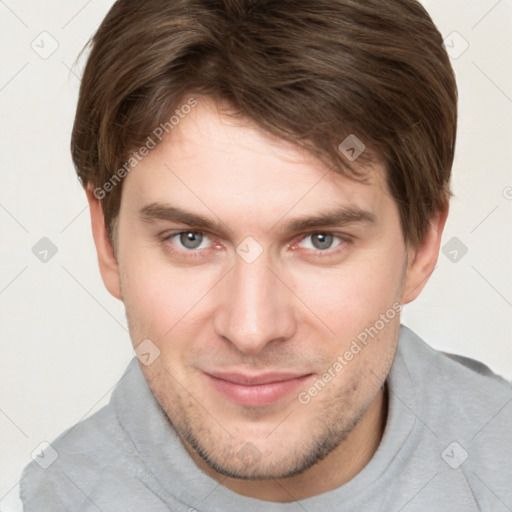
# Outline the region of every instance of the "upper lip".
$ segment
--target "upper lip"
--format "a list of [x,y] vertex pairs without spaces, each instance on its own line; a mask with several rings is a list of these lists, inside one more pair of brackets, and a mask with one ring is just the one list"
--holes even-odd
[[220,372],[211,371],[206,372],[209,376],[239,385],[253,386],[286,381],[304,377],[311,374],[276,371],[259,373],[260,374],[251,374],[240,372]]

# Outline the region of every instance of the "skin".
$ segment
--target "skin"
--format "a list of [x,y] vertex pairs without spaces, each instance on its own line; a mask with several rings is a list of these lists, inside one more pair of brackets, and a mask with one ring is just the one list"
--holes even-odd
[[[386,422],[387,400],[384,384],[396,352],[400,319],[398,314],[307,404],[299,403],[298,393],[307,391],[350,347],[354,339],[396,304],[414,301],[434,269],[447,210],[436,215],[418,249],[405,244],[397,207],[389,194],[382,164],[367,168],[368,183],[357,182],[332,171],[308,152],[261,131],[250,120],[223,116],[213,102],[204,99],[125,179],[117,226],[115,254],[107,236],[100,203],[88,189],[93,232],[103,281],[111,294],[124,302],[133,346],[149,337],[161,353],[149,366],[139,364],[148,383],[198,467],[238,494],[266,500],[287,502],[322,493],[346,483],[369,462],[380,442]],[[219,392],[204,373],[227,370],[253,373],[284,370],[307,376],[297,389],[271,405],[242,406]],[[309,217],[342,206],[369,212],[375,218],[293,232],[281,230],[286,222],[297,217]],[[181,208],[219,223],[227,232],[208,232],[195,225],[140,215],[145,206],[157,204]],[[235,250],[250,235],[263,252],[249,264]],[[193,248],[173,233],[181,231],[199,233]],[[321,233],[335,234],[323,239]]]

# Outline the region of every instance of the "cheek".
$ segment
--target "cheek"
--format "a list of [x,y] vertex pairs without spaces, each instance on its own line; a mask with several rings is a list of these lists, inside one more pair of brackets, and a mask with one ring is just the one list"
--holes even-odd
[[154,249],[139,249],[125,251],[120,259],[120,270],[122,291],[132,338],[149,337],[162,350],[172,338],[174,347],[176,338],[183,338],[187,331],[193,330],[198,323],[196,320],[208,302],[205,298],[205,293],[213,288],[217,278],[216,271],[196,268],[182,268],[173,266],[160,257],[156,258]]
[[294,273],[293,280],[295,284],[294,291],[308,307],[308,311],[322,320],[339,337],[350,338],[366,327],[373,324],[381,315],[386,313],[401,296],[403,256],[400,251],[391,247],[386,253],[375,251],[334,268],[304,267]]

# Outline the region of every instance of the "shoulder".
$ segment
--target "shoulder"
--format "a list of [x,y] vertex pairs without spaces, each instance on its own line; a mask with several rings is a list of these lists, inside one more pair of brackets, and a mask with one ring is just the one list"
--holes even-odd
[[402,373],[408,376],[400,380],[402,386],[412,385],[414,399],[408,404],[419,426],[418,446],[422,447],[422,459],[437,461],[443,479],[458,476],[479,505],[487,504],[489,510],[500,510],[497,496],[512,504],[512,460],[510,456],[512,452],[512,383],[495,373],[486,365],[478,361],[464,356],[445,353],[434,349],[410,330],[401,326],[397,360],[403,362]]
[[415,409],[443,435],[457,439],[465,439],[469,443],[474,444],[488,437],[494,441],[487,446],[489,454],[492,450],[501,451],[502,442],[509,442],[512,449],[512,383],[495,373],[487,366],[481,362],[464,356],[445,353],[434,349],[410,330],[402,326],[400,333],[399,346],[396,358],[402,361],[406,369],[407,378],[401,380],[402,386],[410,383],[414,389],[415,401]]
[[[398,356],[403,358],[411,376],[419,384],[430,384],[430,389],[437,393],[439,386],[443,386],[444,391],[450,390],[462,392],[467,396],[472,395],[476,396],[491,392],[498,399],[512,396],[512,383],[494,372],[484,363],[466,356],[436,350],[408,328],[402,325],[400,332]],[[445,400],[449,397],[444,393]],[[488,405],[487,399],[483,405]]]
[[130,409],[132,402],[143,399],[138,395],[143,391],[135,386],[130,389],[131,382],[136,376],[136,363],[132,360],[113,392],[109,403],[94,414],[70,427],[50,443],[45,450],[24,468],[20,483],[20,496],[25,508],[25,512],[40,511],[82,510],[92,495],[108,496],[112,493],[123,494],[123,489],[135,490],[142,465],[137,451],[134,447],[133,441],[120,420],[115,397],[120,393],[128,394],[130,398],[127,405]]
[[99,469],[111,466],[121,454],[123,446],[128,440],[117,420],[114,408],[109,404],[97,412],[66,430],[54,440],[24,468],[20,484],[20,495],[26,511],[37,510],[52,510],[56,512],[78,506],[85,499],[81,487],[93,488],[101,477]]
[[470,430],[487,418],[500,410],[503,412],[495,418],[494,428],[503,427],[503,435],[512,435],[511,423],[512,419],[512,383],[495,373],[484,363],[465,356],[447,353],[434,349],[408,328],[401,326],[397,357],[403,360],[416,391],[417,400],[424,404],[425,414],[441,419],[440,415],[449,411],[453,421],[458,419],[465,423],[459,426],[461,431]]

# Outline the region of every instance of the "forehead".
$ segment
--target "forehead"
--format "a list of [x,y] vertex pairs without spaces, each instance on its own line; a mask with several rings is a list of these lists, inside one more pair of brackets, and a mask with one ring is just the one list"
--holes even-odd
[[390,201],[383,165],[377,164],[365,168],[365,181],[361,182],[342,175],[303,148],[264,132],[248,119],[233,116],[219,111],[217,104],[208,100],[203,100],[175,126],[167,138],[148,154],[129,174],[123,187],[122,207],[143,208],[150,204],[170,204],[219,218],[244,220],[246,224],[257,224],[258,220],[270,222],[290,214],[318,213],[322,208],[335,209],[341,206],[352,207],[378,212]]

